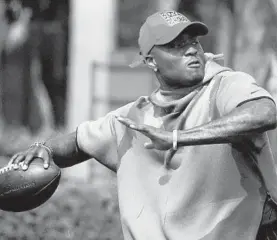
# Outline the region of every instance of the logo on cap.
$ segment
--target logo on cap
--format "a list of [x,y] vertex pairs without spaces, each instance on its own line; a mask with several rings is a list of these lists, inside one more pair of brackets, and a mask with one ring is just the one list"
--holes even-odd
[[164,12],[160,13],[160,16],[166,21],[169,26],[173,26],[179,23],[183,23],[188,22],[190,21],[183,15],[177,12],[173,11],[166,11],[168,12]]

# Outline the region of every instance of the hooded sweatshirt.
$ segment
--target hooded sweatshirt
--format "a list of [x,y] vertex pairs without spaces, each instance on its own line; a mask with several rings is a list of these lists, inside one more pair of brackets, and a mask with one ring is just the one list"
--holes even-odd
[[[95,121],[88,121],[81,124],[77,131],[77,142],[79,149],[90,155],[103,164],[116,171],[117,175],[119,204],[123,231],[125,240],[181,240],[185,239],[194,240],[200,239],[207,240],[225,239],[230,240],[242,240],[255,239],[262,216],[263,207],[266,197],[266,181],[270,192],[276,193],[276,176],[275,167],[266,133],[260,133],[244,138],[236,145],[226,143],[220,144],[179,147],[177,151],[170,150],[166,151],[144,149],[144,143],[150,141],[146,136],[124,126],[115,119],[115,115],[127,117],[139,124],[145,124],[170,131],[174,129],[186,130],[210,122],[227,114],[241,104],[245,102],[262,98],[271,98],[269,93],[257,85],[255,81],[250,75],[223,67],[215,62],[212,55],[206,63],[204,80],[199,85],[189,89],[180,89],[176,91],[165,91],[158,89],[149,96],[141,97],[134,102],[120,108]],[[169,168],[165,169],[164,165],[165,161],[169,164]]]

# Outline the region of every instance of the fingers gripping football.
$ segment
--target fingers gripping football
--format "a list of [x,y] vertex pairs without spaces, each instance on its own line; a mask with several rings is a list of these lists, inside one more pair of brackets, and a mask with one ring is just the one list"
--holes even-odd
[[19,166],[17,165],[21,164],[23,170],[27,170],[30,164],[34,158],[39,158],[43,159],[44,163],[44,167],[46,170],[49,166],[50,158],[49,153],[44,147],[40,146],[34,146],[24,151],[20,152],[12,156],[12,157],[9,162],[9,165],[13,165],[13,166],[16,170]]

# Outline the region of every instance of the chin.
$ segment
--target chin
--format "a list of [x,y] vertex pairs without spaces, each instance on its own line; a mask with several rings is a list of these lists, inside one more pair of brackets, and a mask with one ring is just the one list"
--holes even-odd
[[185,75],[183,75],[183,81],[184,83],[188,83],[188,85],[192,86],[200,83],[204,78],[204,73],[203,69],[197,69],[194,71],[186,71]]
[[184,86],[190,87],[196,85],[197,85],[202,82],[202,81],[204,77],[204,75],[200,74],[192,76],[189,78],[184,79],[180,82],[183,83]]

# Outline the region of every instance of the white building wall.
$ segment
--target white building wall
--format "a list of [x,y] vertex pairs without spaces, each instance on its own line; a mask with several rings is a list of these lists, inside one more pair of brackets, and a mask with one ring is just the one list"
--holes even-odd
[[[105,63],[109,61],[110,55],[115,46],[115,29],[117,21],[115,20],[116,16],[116,1],[106,0],[97,1],[91,0],[71,0],[70,25],[69,69],[68,101],[67,124],[67,131],[74,131],[79,124],[89,119],[91,115],[92,99],[92,62],[97,61]],[[97,92],[105,98],[107,94],[108,74],[105,72],[95,74],[97,85]],[[81,178],[86,179],[89,173],[87,161],[86,162],[68,169],[67,172]],[[94,110],[98,116],[102,116],[106,111],[107,106],[103,103],[102,106],[97,106]]]

